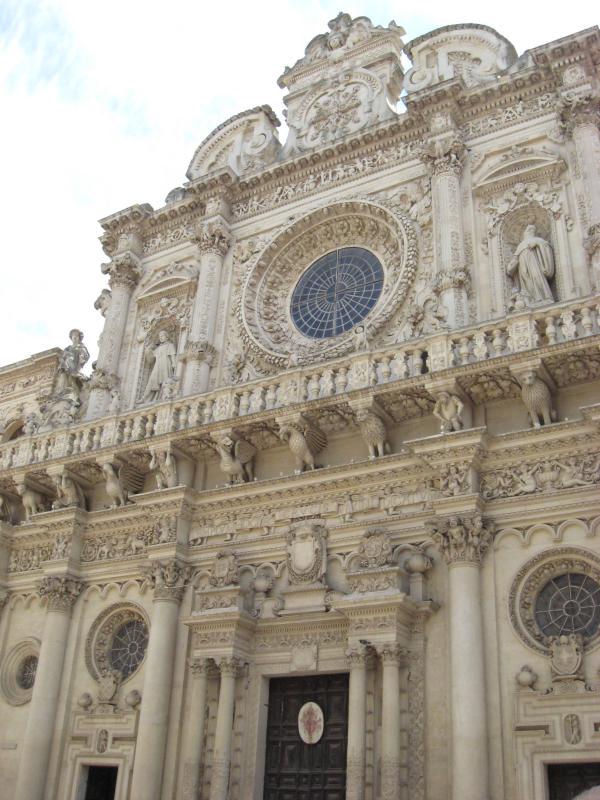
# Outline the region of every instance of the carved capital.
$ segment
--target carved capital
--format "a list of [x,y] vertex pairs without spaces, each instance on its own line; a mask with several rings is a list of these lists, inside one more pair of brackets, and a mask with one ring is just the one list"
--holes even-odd
[[194,678],[197,678],[203,676],[208,676],[212,668],[212,664],[209,659],[200,657],[193,657],[188,662],[190,670]]
[[384,665],[393,664],[400,666],[403,662],[407,655],[406,650],[397,644],[389,643],[387,644],[383,644],[378,650],[378,654],[381,660]]
[[225,657],[219,660],[218,666],[222,676],[228,676],[237,677],[243,665],[243,663],[241,659],[237,657]]
[[428,172],[432,176],[455,175],[459,176],[462,172],[464,156],[466,151],[464,143],[457,137],[453,136],[433,140],[428,142],[423,146],[419,155],[426,167]]
[[126,252],[114,256],[110,263],[102,265],[102,272],[109,275],[109,284],[112,290],[118,287],[123,287],[131,291],[135,288],[141,276],[141,268],[139,259],[134,253]]
[[494,531],[494,523],[490,520],[484,520],[479,513],[468,517],[461,517],[453,515],[446,518],[437,517],[427,523],[431,537],[449,565],[456,563],[471,563],[479,566],[493,539]]
[[144,569],[146,584],[151,586],[154,591],[154,602],[165,600],[180,603],[189,580],[191,571],[189,567],[174,559],[169,560],[153,562]]
[[347,664],[350,670],[357,669],[365,669],[368,663],[370,656],[369,648],[365,645],[357,645],[348,649],[345,654]]
[[47,597],[49,611],[59,611],[69,613],[82,590],[83,585],[79,580],[69,577],[45,576],[41,581],[38,587],[38,592],[41,597]]
[[206,222],[199,222],[195,229],[193,237],[198,247],[201,254],[209,253],[213,253],[224,257],[229,249],[232,241],[232,238],[228,228],[220,218]]
[[561,129],[568,137],[572,137],[573,133],[577,127],[585,125],[591,125],[598,127],[600,120],[600,99],[594,93],[588,92],[580,95],[570,93],[562,97],[558,104],[558,109],[560,125]]

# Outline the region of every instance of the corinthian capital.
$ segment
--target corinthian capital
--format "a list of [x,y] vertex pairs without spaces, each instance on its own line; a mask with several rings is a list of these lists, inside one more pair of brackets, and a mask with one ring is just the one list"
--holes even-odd
[[558,103],[558,110],[560,123],[560,127],[567,136],[572,136],[574,129],[581,125],[591,124],[597,127],[600,123],[600,97],[594,93],[590,92],[582,94],[576,94],[570,93],[563,96]]
[[118,286],[123,286],[130,289],[134,289],[141,276],[141,266],[139,258],[133,252],[126,252],[115,255],[109,263],[102,265],[102,272],[109,275],[109,283],[112,289]]
[[48,597],[48,611],[57,611],[70,612],[83,587],[82,583],[78,580],[70,577],[49,576],[45,576],[41,581],[38,587],[38,592],[41,597]]
[[214,253],[224,257],[229,249],[232,239],[231,235],[228,228],[223,220],[217,218],[206,222],[199,222],[195,228],[194,237],[201,254],[208,253]]
[[479,513],[468,517],[450,516],[446,518],[437,517],[429,521],[428,526],[431,537],[449,565],[455,563],[472,563],[479,566],[493,539],[494,527],[492,520],[484,520]]
[[156,561],[145,568],[145,583],[154,589],[154,601],[166,600],[180,603],[190,577],[190,568],[175,559]]
[[218,664],[219,669],[222,675],[237,677],[243,665],[243,663],[241,659],[237,657],[222,657]]
[[433,139],[429,141],[421,148],[420,157],[427,169],[430,175],[434,176],[448,174],[460,175],[463,167],[463,160],[465,152],[465,147],[462,141],[455,135]]

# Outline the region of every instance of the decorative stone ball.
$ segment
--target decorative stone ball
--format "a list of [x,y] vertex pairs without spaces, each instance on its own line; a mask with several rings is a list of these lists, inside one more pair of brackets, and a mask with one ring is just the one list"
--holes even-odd
[[516,680],[519,686],[523,688],[529,689],[533,688],[534,685],[538,678],[537,674],[531,670],[531,669],[528,665],[524,665],[516,676]]
[[424,574],[431,566],[431,562],[428,556],[421,552],[416,552],[412,553],[405,563],[405,569],[410,573]]
[[127,694],[125,700],[126,703],[129,707],[134,708],[140,704],[142,698],[140,692],[134,689]]
[[77,702],[80,707],[84,709],[88,709],[93,703],[93,698],[89,692],[85,692],[80,695]]

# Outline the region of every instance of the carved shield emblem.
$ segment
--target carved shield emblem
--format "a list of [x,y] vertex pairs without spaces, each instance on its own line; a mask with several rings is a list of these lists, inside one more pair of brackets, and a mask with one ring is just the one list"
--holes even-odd
[[578,670],[581,664],[581,652],[578,646],[577,639],[573,636],[559,636],[551,643],[552,663],[552,668],[555,674],[561,676],[565,676],[574,675]]
[[301,573],[310,571],[314,564],[316,552],[316,543],[313,537],[311,536],[305,538],[297,538],[292,542],[290,555],[292,565],[295,571]]
[[324,718],[323,713],[319,705],[311,701],[304,704],[299,711],[298,720],[298,728],[299,734],[303,742],[307,744],[315,744],[321,739],[324,729]]

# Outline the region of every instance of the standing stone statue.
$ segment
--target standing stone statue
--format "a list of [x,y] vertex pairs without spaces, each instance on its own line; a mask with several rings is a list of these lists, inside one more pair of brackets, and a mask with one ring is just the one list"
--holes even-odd
[[61,394],[68,389],[74,389],[78,396],[82,379],[81,372],[83,367],[89,359],[89,352],[82,342],[83,338],[83,333],[77,329],[72,329],[69,334],[71,344],[64,349],[59,360],[55,394]]
[[548,282],[554,275],[555,270],[553,249],[549,242],[535,234],[535,225],[531,224],[526,226],[523,237],[507,267],[507,275],[513,279],[517,292],[526,294],[531,302],[550,301],[554,299]]
[[157,345],[153,351],[149,351],[146,357],[148,361],[153,365],[147,382],[144,394],[144,400],[149,401],[158,400],[162,387],[172,379],[175,373],[176,365],[176,349],[174,344],[169,340],[167,331],[161,330],[159,333],[159,340]]

